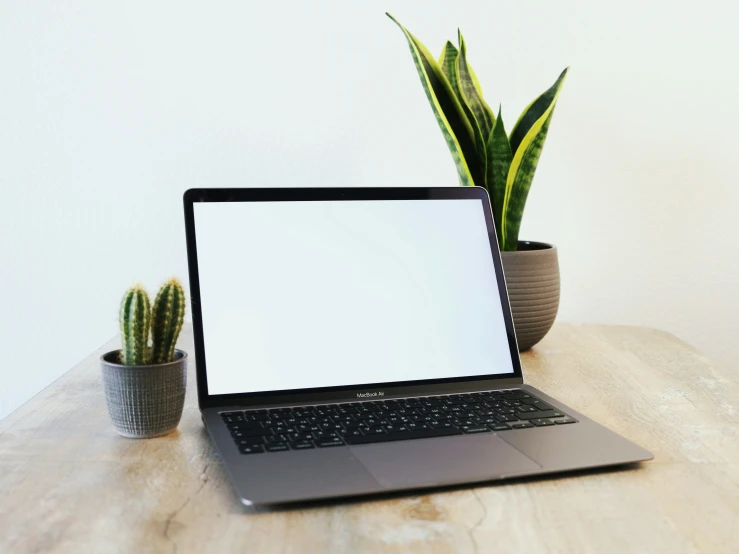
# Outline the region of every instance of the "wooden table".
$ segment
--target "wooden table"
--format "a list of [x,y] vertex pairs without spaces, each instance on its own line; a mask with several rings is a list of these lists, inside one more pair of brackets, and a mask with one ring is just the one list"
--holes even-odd
[[[523,357],[527,381],[654,452],[656,460],[629,470],[572,474],[553,479],[529,480],[414,495],[378,497],[363,501],[326,503],[287,510],[247,509],[238,502],[204,430],[197,410],[193,366],[183,419],[176,433],[149,441],[119,438],[109,423],[100,381],[99,354],[116,347],[116,340],[104,346],[0,423],[0,553],[53,552],[57,553],[158,552],[195,553],[390,552],[408,553],[525,552],[739,552],[739,375],[665,332],[633,327],[558,324],[540,345]],[[181,347],[193,351],[190,331],[183,334]]]

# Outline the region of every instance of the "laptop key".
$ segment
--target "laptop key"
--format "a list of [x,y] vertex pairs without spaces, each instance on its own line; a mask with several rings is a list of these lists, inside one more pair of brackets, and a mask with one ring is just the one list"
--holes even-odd
[[424,423],[415,423],[411,422],[406,425],[406,427],[409,431],[413,431],[426,429],[428,428],[428,424]]
[[301,424],[303,425],[298,425],[297,428],[299,432],[316,432],[321,430],[321,429],[318,425],[308,424]]
[[339,432],[340,435],[344,437],[349,436],[361,436],[364,434],[358,429],[348,430],[347,428],[347,430]]
[[273,434],[271,429],[263,429],[265,428],[258,429],[248,429],[236,431],[232,431],[232,436],[236,439],[247,437],[260,436],[270,436]]
[[467,434],[471,434],[480,433],[490,432],[487,426],[477,424],[475,425],[465,425],[461,427],[462,431]]
[[290,450],[288,446],[285,442],[279,442],[277,443],[270,443],[264,446],[266,451],[271,452],[277,452]]
[[494,431],[502,431],[509,430],[513,428],[506,424],[502,423],[495,423],[497,424],[490,425],[490,429]]
[[516,390],[512,391],[503,391],[501,395],[504,398],[508,400],[517,399],[521,399],[530,398],[529,395],[520,390]]
[[576,423],[576,420],[573,419],[568,417],[564,417],[564,418],[554,420],[554,423],[559,425],[566,424]]
[[514,429],[518,429],[533,428],[534,426],[533,424],[528,422],[523,422],[525,423],[515,423],[510,426]]
[[326,447],[341,446],[345,444],[338,436],[333,438],[324,438],[316,440],[316,445],[319,447]]
[[252,447],[262,447],[264,444],[260,437],[258,437],[251,439],[242,439],[236,442],[239,448]]
[[386,424],[382,426],[386,433],[387,432],[400,432],[408,430],[406,429],[408,428],[404,425],[400,424]]
[[249,446],[243,446],[239,448],[240,452],[243,454],[251,454],[262,453],[264,452],[264,448],[262,446],[258,445],[251,445]]
[[241,422],[226,423],[227,427],[232,431],[238,431],[248,429],[253,429],[255,428],[260,429],[262,428],[260,424],[256,422],[249,422],[239,421]]
[[295,427],[275,427],[274,430],[275,433],[280,433],[284,434],[289,433],[295,433],[300,432],[298,428],[294,426]]
[[558,411],[554,410],[543,410],[545,411],[540,411],[524,413],[517,413],[518,419],[526,420],[549,418],[564,417],[564,414]]
[[446,421],[442,421],[435,423],[431,423],[429,424],[429,428],[435,429],[440,428],[453,428],[452,424]]
[[541,410],[549,410],[554,409],[549,405],[542,401],[535,398],[530,398],[528,399],[524,399],[521,401],[525,404],[531,405]]
[[338,436],[336,431],[332,430],[328,431],[320,431],[313,433],[313,434],[316,439],[333,438],[337,437]]
[[534,419],[529,421],[538,427],[545,426],[550,426],[554,425],[554,422],[550,420],[546,419]]
[[256,414],[252,414],[248,412],[244,418],[248,421],[269,421],[270,419],[269,415],[265,413]]
[[342,428],[342,425],[338,423],[325,423],[323,424],[319,424],[319,426],[322,430],[327,431],[338,430]]

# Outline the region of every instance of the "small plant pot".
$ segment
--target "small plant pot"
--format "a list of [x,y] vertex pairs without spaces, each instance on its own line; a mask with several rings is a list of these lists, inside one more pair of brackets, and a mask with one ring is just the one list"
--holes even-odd
[[521,352],[528,350],[540,341],[550,330],[555,320],[558,310],[560,295],[560,277],[557,252],[556,247],[550,244],[525,241],[519,241],[517,252],[501,252],[503,265],[511,307],[518,347]]
[[101,363],[105,393],[109,414],[116,431],[121,435],[128,438],[150,438],[168,434],[176,428],[180,421],[184,404],[187,376],[187,353],[176,349],[174,361],[162,364],[141,366],[126,366],[119,363],[119,350],[109,352],[101,357]]

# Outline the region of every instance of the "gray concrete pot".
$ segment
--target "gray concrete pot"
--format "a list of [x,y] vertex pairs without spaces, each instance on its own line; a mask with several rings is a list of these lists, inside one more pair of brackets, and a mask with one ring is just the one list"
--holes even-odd
[[503,265],[519,351],[526,351],[539,342],[551,328],[557,315],[560,295],[560,278],[557,251],[555,246],[544,243],[519,241],[517,252],[501,252]]
[[175,360],[163,364],[140,366],[126,366],[119,363],[119,350],[102,355],[101,362],[104,388],[109,414],[116,431],[121,435],[128,438],[151,438],[167,434],[176,428],[181,418],[184,402],[187,377],[187,353],[180,350],[175,351]]

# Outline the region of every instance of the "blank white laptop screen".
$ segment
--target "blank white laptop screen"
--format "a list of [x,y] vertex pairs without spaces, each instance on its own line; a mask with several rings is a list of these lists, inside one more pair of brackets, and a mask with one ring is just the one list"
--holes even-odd
[[461,199],[435,200],[268,202],[207,202],[194,204],[195,228],[208,390],[210,394],[244,393],[514,373],[481,200]]

